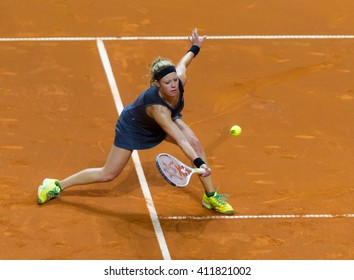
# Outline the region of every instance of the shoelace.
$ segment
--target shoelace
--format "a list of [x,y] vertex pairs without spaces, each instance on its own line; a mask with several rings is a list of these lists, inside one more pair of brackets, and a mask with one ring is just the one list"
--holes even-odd
[[55,182],[55,186],[56,187],[52,188],[52,185],[45,185],[44,187],[45,189],[49,189],[48,192],[49,195],[58,195],[61,191],[60,185],[59,187]]
[[217,194],[213,196],[217,201],[219,203],[224,205],[226,204],[225,199],[226,198],[230,197],[229,196],[228,194],[221,194],[217,193]]

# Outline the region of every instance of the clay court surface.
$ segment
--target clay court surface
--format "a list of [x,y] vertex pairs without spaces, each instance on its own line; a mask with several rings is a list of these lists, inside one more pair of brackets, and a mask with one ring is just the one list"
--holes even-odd
[[[165,40],[164,36],[189,36],[193,28],[197,26],[201,35],[219,36],[248,35],[353,35],[353,1],[291,1],[271,0],[173,1],[53,0],[17,1],[3,0],[0,4],[0,170],[0,259],[23,260],[160,260],[164,258],[134,164],[131,160],[119,178],[110,183],[75,187],[63,192],[61,197],[38,207],[36,201],[37,186],[47,177],[61,179],[84,168],[103,166],[112,144],[118,114],[96,40],[78,40],[84,37],[156,36],[155,40],[102,40],[105,47],[124,106],[134,100],[148,85],[147,66],[157,55],[167,57],[176,62],[190,48],[187,40]],[[207,153],[213,172],[213,178],[221,193],[227,193],[236,213],[232,219],[217,219],[220,215],[201,207],[202,187],[196,176],[185,189],[177,189],[168,185],[158,173],[154,160],[159,152],[168,152],[186,162],[185,157],[179,149],[167,143],[138,153],[170,257],[175,260],[354,260],[354,183],[353,160],[354,121],[353,38],[315,38],[281,39],[207,39],[200,53],[188,70],[189,79],[185,89],[186,104],[182,118],[195,130]],[[71,40],[2,40],[6,38],[79,38]],[[232,137],[228,131],[235,123],[244,129],[240,137]]]

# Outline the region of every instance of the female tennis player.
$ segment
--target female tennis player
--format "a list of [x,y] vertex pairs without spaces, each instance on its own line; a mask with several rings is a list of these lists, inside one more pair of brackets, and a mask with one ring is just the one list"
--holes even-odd
[[151,74],[150,87],[145,91],[132,103],[125,108],[119,117],[115,129],[115,139],[104,167],[85,169],[62,180],[52,179],[45,179],[38,189],[37,201],[40,205],[60,194],[65,189],[77,185],[112,181],[120,174],[130,158],[133,150],[149,149],[159,144],[164,140],[178,145],[185,154],[197,168],[203,168],[207,171],[199,177],[204,188],[204,192],[202,200],[202,206],[224,214],[233,214],[233,208],[225,200],[225,196],[217,192],[212,182],[211,176],[211,170],[208,166],[206,155],[198,139],[192,130],[182,119],[181,112],[184,106],[184,86],[187,80],[186,69],[199,52],[206,36],[200,37],[196,28],[189,39],[192,45],[186,54],[181,58],[176,67],[170,60],[159,57],[153,61],[150,67]]

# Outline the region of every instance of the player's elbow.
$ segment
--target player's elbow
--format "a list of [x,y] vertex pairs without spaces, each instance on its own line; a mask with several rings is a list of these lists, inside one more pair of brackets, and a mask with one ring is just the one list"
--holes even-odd
[[176,69],[177,73],[177,74],[179,78],[183,83],[184,84],[187,79],[186,68],[184,67],[179,67]]

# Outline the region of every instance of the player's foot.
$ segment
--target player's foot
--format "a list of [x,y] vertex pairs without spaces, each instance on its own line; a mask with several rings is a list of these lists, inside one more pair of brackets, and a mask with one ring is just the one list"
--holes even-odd
[[225,197],[226,195],[215,192],[213,196],[209,197],[204,193],[202,201],[202,205],[206,208],[208,209],[212,209],[218,212],[228,215],[230,215],[234,213],[232,206],[225,201]]
[[39,186],[38,191],[37,199],[37,203],[40,205],[53,198],[59,195],[61,191],[61,188],[57,179],[50,179],[46,178],[48,179],[44,179],[43,184]]

